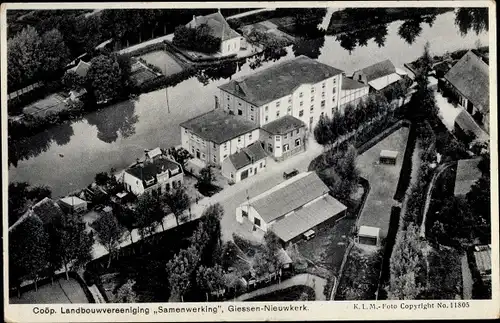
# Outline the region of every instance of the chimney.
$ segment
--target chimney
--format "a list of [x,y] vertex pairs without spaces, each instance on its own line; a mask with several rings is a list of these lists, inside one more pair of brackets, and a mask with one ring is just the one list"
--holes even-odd
[[192,19],[193,23],[191,27],[196,27],[196,17],[194,14]]

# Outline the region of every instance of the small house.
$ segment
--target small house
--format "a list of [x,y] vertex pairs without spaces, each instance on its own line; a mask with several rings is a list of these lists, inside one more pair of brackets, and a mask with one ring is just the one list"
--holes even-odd
[[487,282],[491,280],[491,272],[492,268],[491,257],[491,245],[476,245],[473,252],[475,265],[480,275],[483,282]]
[[82,213],[87,211],[87,201],[84,200],[76,196],[69,196],[62,198],[59,200],[59,204],[61,208],[65,211],[69,213]]
[[379,160],[381,164],[395,165],[397,161],[398,152],[396,151],[386,150],[382,150],[380,153],[380,155]]
[[222,162],[222,175],[236,183],[247,178],[255,175],[264,170],[266,166],[266,154],[259,141],[257,141],[242,149],[238,152],[231,155]]
[[368,226],[360,226],[356,240],[357,243],[367,245],[378,246],[380,242],[380,228]]
[[378,92],[382,90],[388,86],[399,81],[404,76],[407,74],[406,72],[396,68],[390,60],[385,60],[359,70],[354,72],[353,75],[353,79],[359,82],[361,82],[370,86],[370,92]]

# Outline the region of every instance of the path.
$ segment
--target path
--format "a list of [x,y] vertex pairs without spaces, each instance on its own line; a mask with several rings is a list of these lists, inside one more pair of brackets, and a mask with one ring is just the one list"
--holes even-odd
[[[132,46],[119,50],[118,53],[121,54],[132,52],[141,48],[154,44],[162,42],[165,40],[170,41],[174,40],[173,39],[174,34],[172,33],[167,35],[148,40]],[[250,15],[265,11],[272,11],[276,9],[274,8],[265,8],[263,9],[258,9],[238,14],[232,16],[226,17],[226,20],[229,20],[239,18]]]
[[320,277],[310,274],[305,273],[297,275],[285,280],[278,284],[274,284],[242,295],[234,299],[234,301],[243,301],[271,293],[277,291],[289,288],[295,286],[305,285],[311,288],[315,291],[315,300],[317,301],[326,300],[323,292],[326,284],[326,280]]
[[471,300],[472,298],[473,280],[471,272],[469,267],[467,257],[465,253],[461,258],[462,276],[462,289],[463,287],[462,299],[467,300]]
[[420,236],[421,238],[425,238],[425,230],[426,217],[429,209],[433,191],[436,182],[439,177],[449,166],[453,165],[453,162],[448,162],[438,166],[434,175],[433,176],[429,185],[428,192],[427,190],[425,204],[423,212],[422,221],[420,229]]

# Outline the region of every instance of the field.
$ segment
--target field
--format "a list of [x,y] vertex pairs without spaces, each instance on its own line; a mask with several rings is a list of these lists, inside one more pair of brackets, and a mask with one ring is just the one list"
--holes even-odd
[[148,63],[157,67],[162,70],[163,75],[168,76],[179,73],[183,70],[182,66],[171,56],[166,52],[162,50],[158,50],[139,56],[143,59]]
[[65,110],[68,106],[63,102],[64,98],[58,94],[52,94],[24,108],[23,111],[26,115],[27,114],[39,117],[43,117]]
[[9,301],[12,304],[56,304],[61,303],[65,304],[70,303],[76,303],[78,304],[89,303],[89,301],[85,294],[81,285],[74,279],[70,278],[69,282],[64,277],[51,284],[50,282],[45,285],[39,287],[37,291],[33,289],[26,292],[22,293],[20,299],[16,296],[10,298]]
[[[367,179],[370,184],[370,189],[365,204],[358,221],[358,227],[362,225],[377,227],[381,229],[381,238],[385,238],[387,234],[389,225],[391,209],[396,203],[393,199],[397,188],[402,164],[410,128],[402,127],[366,151],[357,158],[357,165],[363,178]],[[379,163],[379,155],[382,150],[392,150],[398,152],[396,165],[387,165]]]

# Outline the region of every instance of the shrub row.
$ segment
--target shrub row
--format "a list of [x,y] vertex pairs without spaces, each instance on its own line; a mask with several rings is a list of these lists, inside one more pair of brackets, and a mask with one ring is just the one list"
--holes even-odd
[[395,200],[401,202],[404,197],[410,183],[412,170],[412,158],[416,144],[416,132],[415,127],[410,126],[410,130],[404,155],[397,187],[394,197]]
[[196,70],[193,68],[189,68],[177,73],[172,75],[166,76],[159,76],[155,78],[149,79],[140,84],[141,85],[136,85],[133,91],[136,94],[140,94],[149,92],[157,90],[161,88],[178,85],[179,83],[188,79],[196,74]]
[[127,53],[125,55],[130,57],[135,56],[139,56],[144,55],[151,52],[159,50],[163,50],[165,49],[165,45],[164,42],[158,42],[160,43],[156,43],[145,46]]
[[163,43],[167,49],[173,52],[181,55],[188,60],[197,63],[212,62],[216,62],[227,61],[228,59],[232,59],[237,57],[237,53],[222,57],[194,57],[185,53],[186,52],[176,46],[172,43],[168,41],[164,41]]
[[40,87],[32,90],[28,92],[22,94],[12,99],[8,99],[7,103],[9,115],[14,115],[21,114],[24,107],[38,100],[42,99],[48,95],[48,93],[54,93],[62,90],[62,85],[60,81],[55,81],[46,83]]

